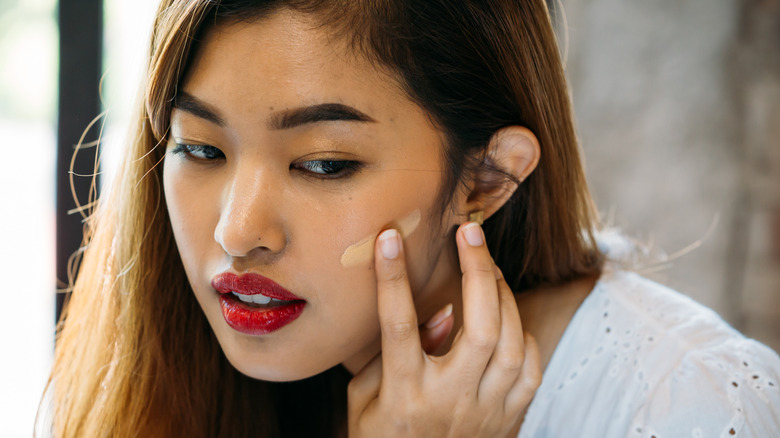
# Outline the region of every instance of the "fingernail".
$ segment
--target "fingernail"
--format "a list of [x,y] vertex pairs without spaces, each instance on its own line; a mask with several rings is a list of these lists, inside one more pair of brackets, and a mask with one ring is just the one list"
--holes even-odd
[[453,311],[453,304],[451,303],[438,311],[427,323],[426,321],[425,327],[429,329],[433,328],[439,325],[451,315]]
[[380,245],[380,249],[384,257],[391,260],[397,258],[400,251],[400,244],[399,233],[394,229],[390,229],[383,232],[379,237]]
[[470,223],[463,228],[464,235],[467,241],[471,246],[476,247],[481,246],[484,242],[483,234],[480,226],[476,223]]

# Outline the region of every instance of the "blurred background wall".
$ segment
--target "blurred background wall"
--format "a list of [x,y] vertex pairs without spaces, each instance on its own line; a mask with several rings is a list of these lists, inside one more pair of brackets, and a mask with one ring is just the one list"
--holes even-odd
[[[653,248],[657,256],[664,251],[670,256],[692,246],[696,248],[672,261],[645,270],[648,275],[715,309],[739,329],[780,351],[780,0],[552,0],[559,35],[567,35],[567,70],[592,190],[606,220]],[[74,87],[68,83],[56,84],[59,64],[56,0],[1,0],[0,5],[0,144],[4,153],[0,195],[0,225],[5,230],[0,253],[0,278],[4,278],[4,305],[0,306],[0,345],[5,353],[0,361],[0,437],[28,437],[52,357],[56,279],[54,232],[54,180],[68,169],[55,167],[58,87]],[[105,0],[103,6],[103,109],[108,109],[103,139],[109,163],[112,150],[121,146],[144,55],[156,0]],[[82,120],[70,128],[80,134],[90,120]],[[75,145],[78,137],[61,139]],[[81,0],[62,0],[60,6]]]
[[30,437],[36,410],[49,370],[53,351],[55,272],[54,249],[55,227],[54,182],[55,172],[58,42],[55,0],[0,0],[0,153],[0,230],[0,300],[0,437]]
[[737,328],[780,351],[780,0],[563,0],[566,21],[556,13],[561,41],[568,29],[567,70],[589,178],[596,201],[607,219],[633,237],[671,255],[692,245],[697,247],[669,263],[667,268],[648,275],[713,308]]

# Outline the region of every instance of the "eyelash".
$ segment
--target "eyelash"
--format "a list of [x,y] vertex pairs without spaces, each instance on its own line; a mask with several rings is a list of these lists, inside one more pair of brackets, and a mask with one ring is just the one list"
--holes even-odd
[[[309,160],[297,162],[290,165],[290,170],[299,170],[305,172],[312,177],[322,179],[331,179],[344,178],[350,176],[358,171],[363,167],[363,163],[351,160],[322,159],[324,160]],[[216,160],[225,159],[224,153],[214,146],[202,145],[177,144],[170,152],[174,155],[181,155],[189,160],[207,163]]]
[[[350,160],[310,160],[291,164],[290,168],[300,170],[309,174],[316,178],[325,179],[329,179],[344,178],[350,176],[361,169],[362,163]],[[316,171],[317,168],[321,171]]]
[[[177,144],[171,152],[173,155],[182,155],[191,160],[209,161],[219,159],[224,159],[225,157],[223,153],[218,148],[211,146],[205,145]],[[208,154],[205,156],[201,156],[195,155],[200,152]],[[207,156],[210,152],[211,156]]]

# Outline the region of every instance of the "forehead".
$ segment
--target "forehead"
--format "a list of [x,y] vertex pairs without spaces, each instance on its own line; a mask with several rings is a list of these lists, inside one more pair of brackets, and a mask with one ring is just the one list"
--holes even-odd
[[[235,143],[248,145],[273,144],[278,140],[290,139],[305,132],[335,141],[348,140],[364,150],[380,151],[386,166],[438,168],[445,152],[446,136],[438,129],[425,111],[407,95],[389,73],[351,50],[349,45],[303,14],[283,10],[258,20],[218,25],[206,32],[180,89],[180,96],[185,94],[195,98],[221,120],[221,134]],[[372,123],[344,123],[304,124],[300,130],[291,129],[280,131],[274,121],[279,114],[324,105],[328,107],[349,107],[366,116]],[[172,122],[175,127],[184,115],[174,107]],[[186,120],[193,120],[191,112]]]
[[411,105],[420,110],[408,96],[391,71],[356,53],[345,38],[336,36],[325,26],[320,25],[309,15],[282,9],[256,20],[220,24],[212,27],[206,32],[197,47],[182,85],[184,91],[198,90],[198,94],[206,93],[223,100],[229,98],[234,104],[240,102],[265,103],[268,108],[314,104],[326,101],[360,106],[362,110],[373,113],[386,113],[391,119],[393,110]]

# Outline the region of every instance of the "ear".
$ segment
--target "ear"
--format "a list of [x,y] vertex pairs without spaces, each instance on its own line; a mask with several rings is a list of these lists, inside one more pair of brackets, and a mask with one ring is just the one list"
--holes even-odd
[[[501,208],[511,197],[518,187],[517,180],[521,183],[531,174],[538,164],[540,157],[540,150],[539,143],[536,137],[529,129],[519,126],[509,126],[499,130],[492,136],[488,145],[485,165],[477,170],[473,180],[473,185],[467,196],[465,214],[476,211],[483,211],[485,220]],[[513,176],[515,180],[495,170],[496,168]]]

